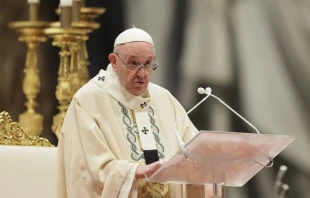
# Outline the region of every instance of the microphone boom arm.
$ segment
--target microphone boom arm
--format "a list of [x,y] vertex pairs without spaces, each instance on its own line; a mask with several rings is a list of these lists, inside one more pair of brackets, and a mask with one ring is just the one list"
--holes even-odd
[[197,91],[201,94],[205,94],[208,96],[206,96],[198,103],[187,112],[175,122],[174,127],[174,131],[175,135],[176,135],[180,150],[185,156],[187,158],[189,157],[186,155],[186,151],[184,147],[184,142],[183,142],[181,137],[176,128],[176,125],[183,119],[203,102],[210,96],[211,96],[216,99],[230,110],[240,118],[253,128],[257,133],[257,134],[261,134],[260,133],[256,127],[251,123],[248,121],[233,109],[222,100],[216,96],[210,93],[212,92],[211,88],[207,87],[209,88],[204,89],[200,87]]
[[183,142],[181,137],[180,136],[180,135],[176,129],[176,126],[178,123],[180,121],[190,113],[196,108],[203,102],[211,95],[211,90],[207,95],[206,97],[205,97],[198,103],[187,112],[185,113],[187,114],[185,114],[175,122],[174,127],[174,131],[177,138],[178,144],[179,142],[180,149],[182,152],[183,154],[185,151],[184,146],[184,142]]

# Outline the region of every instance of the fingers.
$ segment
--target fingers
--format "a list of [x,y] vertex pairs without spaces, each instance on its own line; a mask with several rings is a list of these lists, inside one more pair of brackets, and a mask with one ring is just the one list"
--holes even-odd
[[161,167],[164,163],[163,161],[159,161],[155,162],[149,165],[153,166],[153,168],[157,170],[157,169]]
[[148,177],[155,173],[164,163],[163,161],[158,161],[149,165],[146,166],[148,166],[148,170],[146,174]]
[[137,167],[136,174],[136,179],[140,179],[145,177],[145,175],[148,177],[155,173],[164,163],[163,161],[158,161],[151,164],[147,165],[140,165]]

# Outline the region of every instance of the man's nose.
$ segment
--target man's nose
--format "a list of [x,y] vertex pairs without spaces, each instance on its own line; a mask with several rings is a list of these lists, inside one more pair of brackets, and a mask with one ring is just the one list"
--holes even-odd
[[145,71],[144,67],[140,67],[137,72],[137,75],[140,77],[144,77],[146,75],[146,71]]

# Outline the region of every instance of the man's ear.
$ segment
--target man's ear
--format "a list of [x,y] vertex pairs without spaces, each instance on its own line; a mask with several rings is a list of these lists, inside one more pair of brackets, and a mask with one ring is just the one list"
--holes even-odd
[[116,55],[114,53],[110,53],[108,57],[109,60],[112,66],[114,72],[117,72],[116,59]]

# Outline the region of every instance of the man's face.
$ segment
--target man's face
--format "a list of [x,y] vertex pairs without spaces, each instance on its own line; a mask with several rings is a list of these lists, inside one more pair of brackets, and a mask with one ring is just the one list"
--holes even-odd
[[117,52],[119,56],[118,58],[116,54],[110,54],[109,59],[113,67],[113,69],[117,74],[119,78],[120,83],[125,89],[125,90],[134,95],[138,96],[143,94],[147,89],[150,77],[152,72],[147,71],[142,67],[132,71],[125,66],[130,63],[137,64],[142,64],[151,63],[154,61],[155,57],[154,49],[152,45],[148,43],[144,42],[132,42],[128,43],[122,45],[118,47]]

